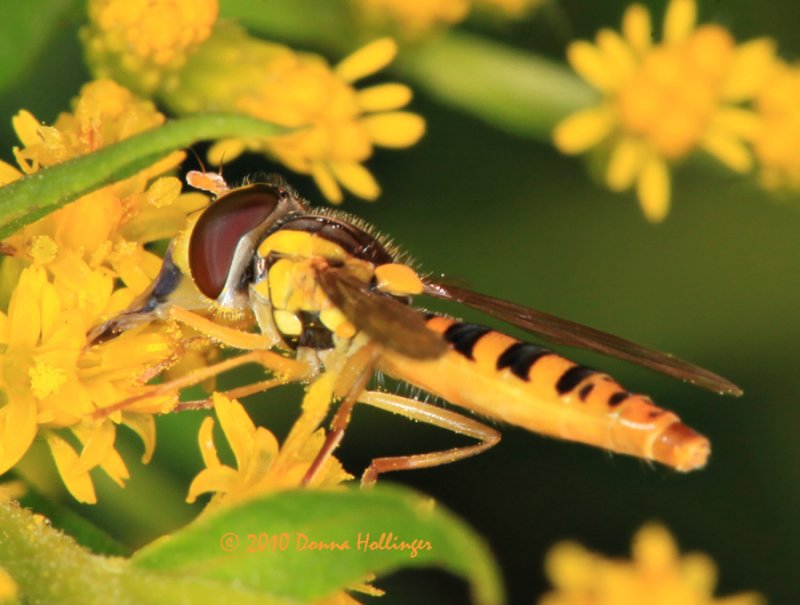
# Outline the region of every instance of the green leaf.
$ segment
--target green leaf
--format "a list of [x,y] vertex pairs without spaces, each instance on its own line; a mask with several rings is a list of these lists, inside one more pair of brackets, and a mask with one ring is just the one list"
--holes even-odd
[[77,0],[26,0],[22,2],[6,2],[3,7],[3,17],[0,21],[0,92],[8,88],[28,69],[33,65],[38,55],[46,45],[52,34],[56,32],[65,16],[74,8]]
[[[394,487],[381,486],[369,491],[352,490],[331,492],[306,490],[278,493],[223,510],[195,522],[178,532],[155,542],[133,555],[132,562],[135,567],[230,583],[256,591],[269,591],[274,595],[306,601],[325,597],[364,579],[370,573],[382,574],[405,567],[437,566],[469,580],[475,602],[486,605],[501,603],[503,599],[497,572],[488,550],[479,537],[447,511],[414,493]],[[323,550],[313,549],[311,543],[329,545]],[[398,548],[403,541],[408,548]]]
[[93,555],[75,543],[72,538],[51,527],[47,519],[22,508],[16,502],[0,502],[0,566],[7,571],[18,585],[24,603],[45,603],[49,605],[166,605],[216,605],[229,602],[239,605],[292,605],[298,602],[272,596],[266,591],[255,592],[235,582],[218,582],[202,578],[168,574],[132,568],[125,559]]
[[0,238],[5,237],[31,222],[83,195],[110,183],[129,177],[170,153],[188,146],[198,141],[228,137],[272,137],[286,132],[285,128],[246,116],[230,114],[201,114],[168,122],[163,125],[97,151],[45,169],[0,188]]

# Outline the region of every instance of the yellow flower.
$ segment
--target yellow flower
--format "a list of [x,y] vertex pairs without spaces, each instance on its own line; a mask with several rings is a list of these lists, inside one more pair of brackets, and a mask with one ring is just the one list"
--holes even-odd
[[368,22],[382,26],[395,22],[404,36],[414,38],[426,34],[433,28],[454,25],[466,19],[472,8],[489,8],[501,11],[507,15],[517,17],[541,2],[543,0],[352,0],[355,8]]
[[[152,414],[169,409],[175,402],[176,396],[162,397],[99,421],[91,418],[94,411],[140,393],[149,377],[148,370],[171,363],[177,355],[177,343],[167,335],[135,329],[108,343],[87,349],[86,333],[113,300],[113,279],[106,273],[90,269],[82,260],[73,255],[71,265],[65,257],[57,269],[53,284],[44,269],[34,265],[23,270],[10,301],[8,314],[0,313],[0,387],[4,396],[0,409],[0,473],[6,472],[23,457],[39,430],[46,437],[60,474],[71,493],[82,502],[96,501],[89,471],[99,466],[120,485],[128,476],[127,468],[114,447],[117,423],[126,424],[141,436],[145,444],[145,458],[149,459],[153,449],[155,436]],[[82,446],[79,454],[65,437]],[[71,435],[60,434],[66,428]]]
[[[200,448],[206,468],[197,475],[190,486],[187,501],[192,502],[202,493],[211,492],[216,493],[209,506],[213,507],[272,491],[298,487],[325,440],[324,430],[316,429],[326,413],[333,394],[333,375],[325,374],[310,386],[303,403],[303,412],[280,449],[273,433],[262,427],[256,427],[240,403],[215,392],[213,396],[214,408],[224,434],[235,456],[236,468],[221,464],[212,435],[214,418],[206,418],[201,426],[199,437]],[[330,457],[313,480],[312,487],[333,486],[352,478],[334,457]]]
[[94,65],[97,77],[113,77],[145,94],[151,94],[161,83],[163,79],[181,67],[192,50],[209,36],[218,14],[218,0],[90,0],[88,7],[89,24],[81,33],[89,63]]
[[212,37],[191,59],[179,84],[163,98],[179,114],[213,109],[241,112],[297,130],[291,134],[271,139],[222,140],[209,149],[209,160],[215,164],[232,160],[246,150],[269,154],[297,173],[310,174],[327,198],[336,203],[342,200],[341,185],[362,198],[373,199],[381,193],[377,182],[363,164],[372,154],[374,146],[401,148],[415,144],[425,132],[425,121],[416,114],[400,110],[412,99],[411,89],[399,83],[379,84],[356,90],[354,82],[377,72],[394,59],[397,47],[393,40],[384,38],[367,45],[331,68],[321,56],[295,52],[287,47],[248,37],[244,31],[229,24],[220,24]]
[[744,173],[750,170],[753,159],[745,142],[753,136],[757,123],[753,110],[739,106],[760,91],[765,67],[770,64],[774,50],[771,40],[759,39],[738,46],[730,33],[719,25],[696,25],[696,0],[670,0],[665,17],[661,44],[652,42],[650,14],[639,4],[631,5],[624,14],[621,35],[609,29],[598,31],[595,44],[582,41],[572,43],[568,50],[568,59],[575,70],[604,96],[600,105],[579,111],[560,122],[553,132],[554,144],[564,153],[577,154],[603,143],[608,143],[610,155],[606,172],[606,183],[613,191],[623,191],[635,186],[645,216],[652,221],[661,221],[668,212],[670,196],[669,164],[680,160],[696,149],[702,149],[733,170]]
[[[242,112],[298,131],[278,139],[225,140],[211,148],[209,158],[214,163],[232,159],[246,150],[269,154],[293,170],[312,176],[328,198],[337,203],[342,199],[340,184],[362,198],[373,199],[379,195],[378,183],[362,163],[372,155],[374,146],[401,148],[415,144],[426,128],[421,116],[401,110],[411,99],[411,89],[400,84],[381,84],[358,90],[353,83],[382,69],[397,54],[395,42],[385,39],[368,45],[333,68],[319,55],[296,52],[285,46],[254,38],[231,22],[216,22],[217,1],[161,0],[152,2],[120,0],[91,0],[90,23],[83,36],[90,66],[98,77],[115,77],[140,94],[156,97],[178,115],[208,111]],[[161,18],[166,13],[175,18]]]
[[755,106],[759,119],[759,126],[753,141],[754,152],[760,167],[760,179],[762,186],[768,189],[787,188],[796,189],[800,188],[800,65],[789,65],[777,59],[772,66],[755,100]]
[[[174,168],[182,161],[184,154],[180,152],[170,155],[132,177],[90,193],[22,230],[5,241],[24,258],[45,265],[55,261],[61,252],[77,251],[94,265],[110,268],[129,286],[138,292],[148,286],[160,267],[160,259],[144,249],[143,244],[173,236],[184,227],[187,213],[205,204],[205,198],[196,194],[181,195],[181,184],[176,177],[159,175]],[[22,173],[8,164],[0,165],[0,185],[22,176],[96,150],[162,124],[164,119],[151,102],[139,99],[127,90],[110,80],[97,80],[84,86],[74,104],[74,112],[61,114],[53,126],[42,126],[30,112],[22,110],[12,121],[23,147],[13,149]]]
[[397,22],[405,34],[412,37],[425,33],[435,26],[453,25],[465,19],[470,9],[470,0],[355,0],[355,4],[367,19],[374,22],[391,21]]
[[546,572],[555,589],[541,598],[538,605],[755,605],[763,603],[763,599],[755,593],[744,593],[719,599],[713,596],[716,580],[716,569],[712,560],[702,553],[690,553],[681,557],[673,538],[665,528],[656,524],[649,524],[640,529],[634,537],[632,550],[633,561],[626,561],[609,559],[586,550],[581,545],[571,542],[558,543],[547,555]]

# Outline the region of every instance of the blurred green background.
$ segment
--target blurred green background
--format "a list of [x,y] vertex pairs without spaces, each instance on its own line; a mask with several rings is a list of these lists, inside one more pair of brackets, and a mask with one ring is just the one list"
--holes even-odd
[[[711,439],[714,453],[706,470],[685,475],[587,447],[544,438],[506,426],[502,443],[487,454],[446,467],[389,476],[384,479],[416,487],[455,511],[486,538],[501,564],[512,603],[533,603],[548,587],[543,571],[543,554],[556,541],[573,537],[592,549],[612,555],[628,555],[631,536],[644,521],[663,520],[684,549],[710,553],[720,567],[719,595],[756,588],[773,603],[797,603],[796,563],[800,560],[800,464],[798,387],[800,286],[798,282],[800,217],[796,198],[777,199],[760,191],[752,181],[692,164],[676,171],[671,214],[661,226],[646,224],[632,195],[613,195],[594,183],[582,161],[561,156],[550,145],[497,130],[468,115],[439,104],[419,93],[412,107],[428,118],[429,133],[411,150],[378,153],[369,164],[385,193],[375,205],[349,198],[343,208],[369,220],[412,253],[423,268],[467,279],[473,288],[585,323],[694,361],[732,379],[746,391],[741,399],[724,398],[622,363],[579,352],[563,351],[577,360],[608,371],[631,390],[647,393]],[[188,521],[199,509],[183,502],[190,478],[202,467],[195,436],[202,415],[187,413],[160,419],[156,457],[146,469],[129,456],[133,478],[124,492],[98,476],[100,505],[85,508],[63,501],[128,545],[137,546]],[[0,97],[0,145],[3,159],[12,161],[10,117],[23,106],[50,123],[88,77],[75,35],[82,16],[68,1],[48,3],[54,14],[28,14],[22,2],[9,18],[32,23],[30,31],[49,40]],[[472,21],[464,26],[517,47],[561,59],[568,39],[591,37],[600,26],[617,27],[627,2],[561,1],[532,18],[506,26]],[[436,450],[463,442],[459,438],[370,409],[358,409],[339,454],[346,467],[357,474],[374,456]],[[794,58],[799,52],[794,1],[759,2],[719,0],[701,3],[701,19],[726,25],[740,41],[765,34],[777,40],[782,56]],[[376,582],[388,591],[381,604],[466,602],[463,584],[439,572],[403,572]],[[248,408],[257,420],[282,436],[298,413],[299,386],[249,399]],[[257,157],[226,166],[226,177],[233,182],[252,171],[280,169]],[[463,309],[423,301],[426,306],[498,327],[502,324]],[[321,199],[309,179],[291,178],[310,199]],[[223,385],[238,385],[252,378],[245,372],[224,377]],[[135,454],[140,445],[126,434],[125,447]],[[1,54],[16,52],[8,39],[0,45]],[[647,2],[657,16],[666,3]]]

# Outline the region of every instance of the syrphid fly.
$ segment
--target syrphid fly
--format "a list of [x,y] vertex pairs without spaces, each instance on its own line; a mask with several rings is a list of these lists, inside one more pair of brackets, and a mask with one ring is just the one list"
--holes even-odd
[[[187,234],[172,243],[157,280],[129,310],[97,327],[90,336],[97,342],[139,323],[170,318],[196,329],[225,346],[252,351],[239,359],[258,362],[276,373],[310,383],[324,372],[337,373],[336,396],[341,400],[324,445],[305,477],[307,483],[341,441],[355,403],[362,402],[477,439],[477,444],[436,452],[375,459],[362,476],[363,483],[372,483],[381,472],[440,465],[482,452],[500,441],[500,432],[473,418],[414,399],[367,388],[376,370],[413,385],[479,415],[517,425],[532,431],[662,463],[683,472],[704,467],[710,451],[709,440],[682,423],[675,414],[656,406],[647,396],[628,392],[607,374],[579,365],[537,344],[523,342],[495,330],[414,308],[413,298],[427,296],[464,303],[556,344],[579,347],[613,356],[723,394],[740,395],[740,388],[708,370],[591,328],[419,274],[393,246],[362,221],[344,213],[311,207],[279,176],[229,189],[219,175],[191,172],[189,183],[213,193],[216,199],[197,216]],[[197,382],[232,365],[226,362],[197,375]],[[248,320],[257,332],[230,326],[229,319]],[[286,352],[295,362],[288,372]],[[123,408],[131,402],[122,402],[110,410]]]

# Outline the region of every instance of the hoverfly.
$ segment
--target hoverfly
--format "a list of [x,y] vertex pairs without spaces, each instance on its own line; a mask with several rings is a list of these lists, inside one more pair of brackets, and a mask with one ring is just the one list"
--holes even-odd
[[[271,349],[283,350],[295,359],[293,379],[312,381],[324,371],[338,371],[336,395],[342,399],[323,447],[305,478],[307,483],[341,441],[355,402],[362,402],[477,439],[477,444],[437,452],[375,459],[362,476],[362,482],[371,483],[382,472],[441,465],[484,451],[498,442],[501,434],[478,420],[416,400],[366,388],[371,377],[379,370],[479,415],[524,427],[528,430],[658,462],[683,472],[704,467],[710,451],[709,441],[643,395],[630,393],[606,374],[581,366],[539,345],[521,341],[489,328],[410,307],[413,296],[423,295],[455,301],[480,310],[556,344],[581,347],[635,363],[722,394],[741,395],[740,388],[708,370],[605,333],[519,305],[454,286],[434,278],[421,276],[363,222],[339,212],[312,208],[278,176],[230,190],[218,174],[190,172],[188,182],[217,196],[200,214],[182,245],[187,259],[183,272],[174,258],[178,244],[174,242],[152,287],[126,312],[96,328],[90,336],[97,343],[134,324],[168,316],[196,328],[224,345],[264,353],[256,359],[277,373],[285,371],[286,357],[267,353]],[[198,309],[220,318],[238,314],[253,318],[258,333],[236,330],[196,313]]]

